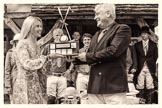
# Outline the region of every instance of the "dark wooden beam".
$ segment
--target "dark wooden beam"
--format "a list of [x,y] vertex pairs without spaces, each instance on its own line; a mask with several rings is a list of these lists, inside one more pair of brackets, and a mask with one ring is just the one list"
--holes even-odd
[[[45,14],[38,13],[40,14],[36,13],[7,13],[9,14],[5,14],[4,17],[6,18],[10,17],[9,18],[17,19],[20,18],[25,18],[30,15],[32,15],[40,17],[43,19],[56,19],[60,18],[60,15],[58,14],[51,14],[45,13],[47,14],[43,13]],[[119,14],[117,15],[117,19],[134,19],[140,17],[141,17],[145,19],[158,19],[158,15],[156,14],[151,14],[149,15],[145,14],[141,14],[135,13],[137,14]],[[87,15],[80,14],[76,15],[68,15],[67,20],[70,19],[74,19],[79,20],[77,19],[82,19],[86,20],[86,19],[88,20],[89,19],[93,20],[94,19],[94,15],[89,15],[89,14]]]
[[[31,8],[31,13],[5,13],[4,17],[17,18],[25,18],[30,15],[35,15],[41,17],[45,19],[55,19],[60,18],[59,12],[58,11],[58,7],[60,7],[62,14],[65,15],[67,10],[70,5],[71,9],[71,10],[68,15],[68,19],[93,19],[94,15],[94,8],[96,4],[33,4]],[[158,4],[116,4],[116,9],[117,19],[132,19],[135,17],[141,17],[149,19],[157,19],[158,17]]]

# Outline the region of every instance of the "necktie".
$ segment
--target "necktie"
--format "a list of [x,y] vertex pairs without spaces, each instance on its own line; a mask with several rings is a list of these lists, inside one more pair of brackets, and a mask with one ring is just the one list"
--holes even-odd
[[106,32],[108,30],[101,30],[103,31],[99,34],[98,39],[98,43],[100,40]]
[[147,53],[148,47],[147,46],[147,42],[145,42],[144,44],[144,48],[145,56]]

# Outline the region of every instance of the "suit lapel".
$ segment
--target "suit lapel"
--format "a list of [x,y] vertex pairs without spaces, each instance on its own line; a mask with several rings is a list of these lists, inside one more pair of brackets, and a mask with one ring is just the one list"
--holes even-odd
[[148,46],[148,50],[146,56],[148,55],[151,49],[151,45],[152,47],[151,42],[149,39]]
[[141,40],[140,45],[139,49],[140,49],[143,56],[145,56],[145,54],[142,41]]
[[99,35],[101,31],[97,31],[99,32],[96,32],[92,39],[90,46],[90,47],[89,51],[92,52],[93,52],[97,45],[96,42],[97,44],[97,40]]
[[98,43],[98,39],[99,33],[96,40],[96,46],[95,50],[97,50],[101,47],[105,40],[108,40],[112,35],[111,34],[116,30],[117,24],[115,23],[111,25],[110,28],[103,36]]

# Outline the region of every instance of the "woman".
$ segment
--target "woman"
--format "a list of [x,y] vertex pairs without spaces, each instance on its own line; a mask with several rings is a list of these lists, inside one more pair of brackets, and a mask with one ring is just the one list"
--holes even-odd
[[16,63],[18,71],[16,80],[14,84],[13,91],[13,103],[18,104],[43,104],[44,102],[43,94],[41,86],[40,79],[38,75],[41,71],[40,70],[43,66],[47,60],[49,58],[53,59],[59,57],[63,57],[62,55],[56,54],[51,54],[46,56],[40,55],[40,49],[38,45],[37,44],[37,38],[40,37],[41,37],[42,27],[42,21],[41,19],[37,17],[29,16],[24,21],[21,30],[21,39],[18,44],[16,50],[17,56]]

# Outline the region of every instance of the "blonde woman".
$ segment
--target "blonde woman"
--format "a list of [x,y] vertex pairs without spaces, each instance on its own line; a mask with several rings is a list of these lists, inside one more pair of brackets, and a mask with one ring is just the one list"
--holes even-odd
[[59,57],[63,57],[62,55],[56,54],[52,54],[45,56],[41,55],[39,46],[37,44],[37,38],[40,37],[41,37],[42,27],[42,21],[41,19],[37,17],[29,16],[24,21],[21,30],[21,39],[18,44],[16,50],[17,57],[16,62],[17,67],[18,71],[16,79],[14,84],[13,91],[13,103],[16,104],[41,104],[45,103],[43,96],[43,94],[39,76],[38,74],[41,72],[40,70],[43,66],[47,60],[47,59],[51,58],[52,59]]

